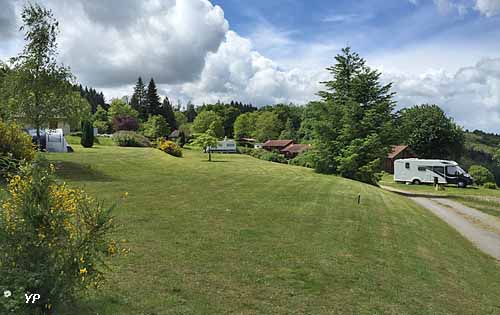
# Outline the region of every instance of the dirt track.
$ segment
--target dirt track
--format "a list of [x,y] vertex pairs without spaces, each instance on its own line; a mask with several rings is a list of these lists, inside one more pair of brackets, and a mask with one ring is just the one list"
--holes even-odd
[[461,234],[468,239],[484,252],[492,256],[500,261],[500,219],[454,201],[447,199],[441,198],[409,197],[413,200],[429,210],[453,227]]

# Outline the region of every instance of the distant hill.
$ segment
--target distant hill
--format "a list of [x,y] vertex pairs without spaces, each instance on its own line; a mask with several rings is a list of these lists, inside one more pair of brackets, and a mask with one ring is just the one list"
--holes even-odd
[[466,132],[466,144],[465,142],[466,151],[459,163],[467,169],[472,165],[481,165],[487,168],[495,174],[497,184],[500,184],[500,164],[493,159],[496,151],[500,149],[500,135],[491,133],[486,133],[480,130],[476,130],[471,132]]

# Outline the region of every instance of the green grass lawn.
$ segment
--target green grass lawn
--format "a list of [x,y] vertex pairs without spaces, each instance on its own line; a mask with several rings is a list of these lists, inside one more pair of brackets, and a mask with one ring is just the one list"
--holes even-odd
[[446,196],[456,200],[466,205],[477,209],[494,216],[500,217],[500,190],[488,189],[481,187],[473,186],[475,187],[468,187],[465,189],[454,186],[455,185],[446,186],[444,191],[436,191],[433,185],[407,185],[394,182],[392,175],[385,174],[379,184],[382,185],[411,192],[432,194]]
[[[98,144],[101,146],[114,146],[115,144],[111,138],[99,136],[100,137],[97,137]],[[76,145],[80,145],[81,139],[81,137],[76,136],[66,135],[65,138],[68,143],[69,144],[73,146]]]
[[394,182],[393,175],[391,174],[385,174],[379,184],[382,185],[413,192],[423,193],[438,194],[450,196],[481,196],[500,197],[500,190],[488,189],[481,187],[474,186],[465,188],[459,188],[455,185],[450,185],[446,186],[444,191],[435,191],[433,184],[409,185]]
[[[57,166],[59,178],[74,186],[78,186],[109,204],[119,199],[123,192],[129,192],[129,198],[115,213],[121,226],[118,237],[128,239],[132,253],[114,261],[107,286],[61,314],[353,314],[500,314],[500,265],[493,259],[481,253],[455,231],[433,215],[407,199],[378,188],[331,176],[315,174],[309,169],[267,162],[242,155],[215,155],[216,162],[208,163],[205,156],[194,150],[184,150],[185,158],[175,158],[154,149],[125,148],[106,146],[84,149],[75,145],[76,152],[71,154],[46,154]],[[361,193],[361,205],[357,205],[357,195]]]

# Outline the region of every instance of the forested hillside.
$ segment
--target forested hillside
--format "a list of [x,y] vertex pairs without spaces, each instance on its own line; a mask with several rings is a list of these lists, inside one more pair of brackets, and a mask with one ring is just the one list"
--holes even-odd
[[469,130],[465,134],[465,150],[460,162],[467,169],[472,165],[481,165],[487,167],[495,176],[497,184],[500,184],[500,135],[485,132],[478,130],[470,132]]

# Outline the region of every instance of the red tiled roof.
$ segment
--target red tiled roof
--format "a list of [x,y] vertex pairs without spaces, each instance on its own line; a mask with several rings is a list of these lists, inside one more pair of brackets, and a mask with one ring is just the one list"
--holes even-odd
[[388,154],[388,158],[392,159],[408,148],[408,146],[406,145],[399,145],[397,146],[392,146],[392,151]]
[[293,140],[267,140],[263,145],[263,147],[285,147],[293,143]]
[[301,153],[311,148],[311,145],[309,144],[290,144],[290,145],[283,149],[282,152],[297,153]]

